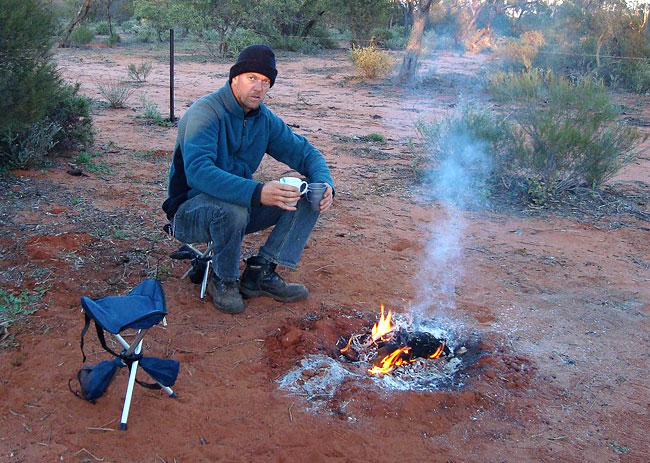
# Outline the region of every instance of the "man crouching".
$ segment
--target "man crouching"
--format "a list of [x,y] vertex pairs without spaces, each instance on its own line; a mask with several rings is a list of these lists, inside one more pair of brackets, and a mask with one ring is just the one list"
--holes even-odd
[[[305,285],[285,282],[276,272],[277,265],[295,268],[319,215],[331,207],[333,200],[333,182],[324,156],[303,137],[293,133],[285,123],[263,104],[267,91],[274,85],[277,74],[274,52],[267,45],[253,45],[243,49],[230,71],[228,82],[220,89],[197,100],[180,120],[169,178],[168,197],[162,206],[172,225],[174,236],[184,243],[213,242],[212,271],[207,288],[216,308],[224,313],[238,313],[244,310],[243,298],[266,296],[283,302],[298,301],[307,298],[308,291]],[[312,209],[296,187],[276,181],[261,183],[251,179],[266,153],[298,172],[310,182],[324,182],[327,188],[317,210]],[[246,266],[240,282],[239,265],[243,236],[274,226],[258,254],[246,260]]]

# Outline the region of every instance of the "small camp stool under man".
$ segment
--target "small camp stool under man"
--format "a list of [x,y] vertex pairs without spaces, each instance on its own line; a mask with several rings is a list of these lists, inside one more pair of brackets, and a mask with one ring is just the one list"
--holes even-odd
[[[150,279],[142,282],[126,296],[112,296],[95,299],[82,296],[81,301],[86,321],[81,336],[81,347],[84,363],[87,358],[83,352],[84,336],[92,319],[95,323],[97,334],[102,347],[116,358],[111,361],[103,361],[96,365],[85,366],[80,370],[78,377],[82,390],[76,394],[92,402],[102,395],[119,369],[127,365],[130,371],[120,424],[120,430],[127,430],[127,421],[135,383],[153,389],[162,389],[171,397],[177,397],[172,388],[178,375],[179,361],[144,356],[142,352],[143,340],[147,330],[163,321],[167,313],[164,293],[158,281]],[[118,354],[108,347],[105,340],[104,331],[110,333],[124,349]],[[139,365],[156,383],[145,383],[135,378]],[[134,334],[132,341],[128,343],[121,334],[130,329]]]
[[[200,297],[202,300],[206,292],[214,250],[212,242],[206,242],[204,251],[200,250],[197,244],[183,243],[177,250],[170,254],[171,258],[177,260],[191,260],[191,265],[185,273],[180,277],[183,279],[189,276],[192,283],[201,284]],[[171,224],[167,224],[162,228],[171,238],[175,238]]]

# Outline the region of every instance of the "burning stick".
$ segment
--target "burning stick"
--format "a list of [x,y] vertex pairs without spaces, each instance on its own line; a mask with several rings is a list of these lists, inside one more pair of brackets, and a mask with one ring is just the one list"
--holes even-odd
[[372,374],[384,374],[389,373],[399,366],[414,362],[419,358],[435,359],[441,356],[448,356],[452,354],[445,341],[439,339],[427,332],[411,332],[401,327],[398,331],[396,326],[392,321],[392,312],[385,313],[382,303],[379,321],[373,325],[370,336],[366,335],[351,335],[344,348],[340,349],[340,353],[350,361],[365,360],[370,360],[374,366],[367,371]]

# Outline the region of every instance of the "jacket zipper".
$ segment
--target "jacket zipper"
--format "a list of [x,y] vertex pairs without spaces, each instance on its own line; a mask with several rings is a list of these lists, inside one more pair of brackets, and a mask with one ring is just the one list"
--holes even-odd
[[240,154],[244,144],[244,132],[246,127],[247,121],[246,117],[245,119],[244,117],[243,122],[242,128],[241,139],[240,147],[238,150],[236,154],[237,157],[239,157],[239,153]]

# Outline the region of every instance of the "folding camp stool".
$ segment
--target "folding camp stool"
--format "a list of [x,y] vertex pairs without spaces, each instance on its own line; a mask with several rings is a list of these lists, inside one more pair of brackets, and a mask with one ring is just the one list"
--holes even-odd
[[[206,292],[207,285],[211,267],[214,248],[212,242],[205,243],[205,250],[201,251],[198,244],[193,244],[183,243],[178,250],[173,252],[170,257],[176,260],[191,260],[191,267],[181,276],[181,280],[189,276],[191,281],[196,284],[201,284],[200,298],[203,299]],[[175,238],[171,224],[166,224],[164,229],[170,237]]]
[[[148,279],[136,286],[127,296],[112,296],[95,299],[81,297],[81,303],[86,319],[86,324],[81,335],[81,348],[83,354],[84,336],[89,326],[90,320],[94,321],[100,342],[104,349],[122,361],[122,366],[128,366],[130,371],[120,424],[120,430],[126,430],[128,417],[135,383],[154,389],[161,389],[174,399],[176,395],[170,386],[174,384],[178,371],[178,362],[174,360],[145,357],[142,353],[144,337],[149,329],[161,322],[165,323],[165,317],[167,313],[164,294],[160,283],[156,280]],[[107,346],[103,331],[110,333],[124,349],[118,354]],[[142,383],[136,379],[139,364],[154,379],[155,384]],[[127,342],[121,334],[127,330],[135,330],[135,335],[131,343]],[[84,363],[86,358],[84,353]]]

